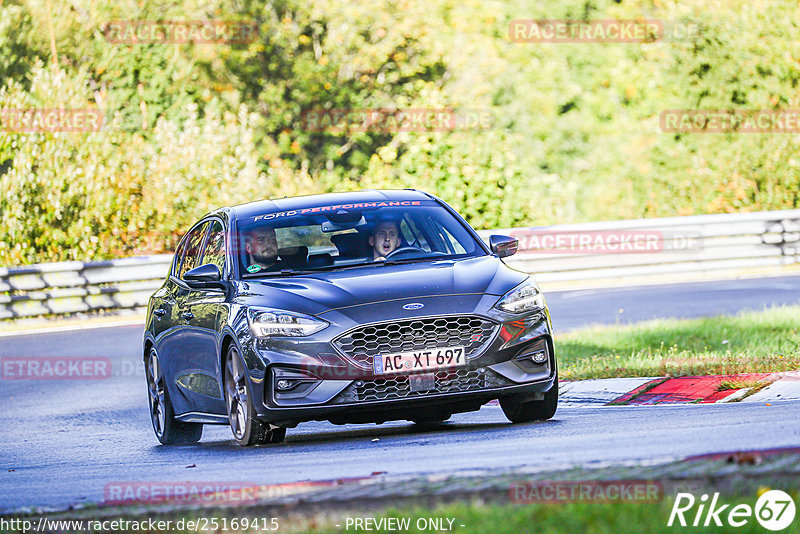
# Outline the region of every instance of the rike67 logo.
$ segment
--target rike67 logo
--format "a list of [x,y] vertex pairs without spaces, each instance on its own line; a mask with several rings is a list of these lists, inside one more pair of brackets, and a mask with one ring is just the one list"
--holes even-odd
[[709,503],[709,494],[703,494],[698,501],[692,493],[678,493],[668,520],[667,526],[671,527],[675,524],[680,526],[707,527],[712,525],[720,527],[726,525],[737,528],[745,525],[754,517],[763,528],[773,531],[782,531],[791,525],[795,517],[796,510],[794,502],[790,495],[780,490],[770,490],[763,493],[756,502],[754,508],[747,504],[732,505],[719,503],[719,493],[714,493]]

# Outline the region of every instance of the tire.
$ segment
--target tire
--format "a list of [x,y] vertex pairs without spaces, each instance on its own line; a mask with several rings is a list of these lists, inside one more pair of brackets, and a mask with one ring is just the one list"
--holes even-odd
[[269,443],[280,443],[285,439],[286,428],[279,428],[271,429],[270,425],[259,421],[254,405],[244,364],[236,348],[231,345],[226,354],[224,368],[225,401],[231,430],[236,441],[242,446],[261,445]]
[[287,428],[276,428],[278,429],[273,429],[270,438],[269,443],[273,444],[282,443],[285,439]]
[[532,400],[527,401],[519,400],[514,397],[505,397],[499,399],[500,405],[507,418],[513,423],[520,423],[536,421],[544,421],[552,418],[557,410],[558,402],[558,377],[556,374],[556,379],[552,388],[544,394],[544,400]]
[[198,442],[202,438],[203,424],[199,423],[187,423],[179,421],[174,417],[174,413],[160,362],[155,348],[151,348],[145,363],[145,371],[148,389],[148,402],[152,425],[157,438],[164,445],[181,444],[190,444]]

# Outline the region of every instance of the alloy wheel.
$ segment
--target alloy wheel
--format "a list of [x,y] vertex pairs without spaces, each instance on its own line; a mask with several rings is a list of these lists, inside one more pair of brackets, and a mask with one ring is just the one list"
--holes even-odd
[[151,420],[157,437],[163,437],[166,423],[165,402],[165,388],[164,379],[160,364],[155,350],[151,349],[148,359],[147,372],[147,380]]

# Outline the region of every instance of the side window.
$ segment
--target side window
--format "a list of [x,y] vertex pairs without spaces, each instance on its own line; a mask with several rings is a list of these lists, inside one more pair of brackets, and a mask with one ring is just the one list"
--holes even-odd
[[201,248],[206,231],[208,227],[208,222],[206,222],[194,229],[189,236],[187,240],[187,244],[183,260],[179,272],[179,276],[181,280],[186,272],[199,265],[198,261],[200,258],[201,252]]
[[432,250],[452,254],[462,254],[466,252],[462,244],[455,237],[448,228],[447,228],[439,221],[432,218],[426,218],[421,221],[419,226],[425,229],[427,235],[429,236]]
[[189,239],[188,237],[181,241],[179,246],[175,253],[172,267],[171,274],[177,277],[179,272],[182,262],[184,258],[186,247]]
[[219,268],[220,272],[224,272],[225,260],[225,235],[223,226],[220,221],[213,221],[210,231],[202,261],[199,265],[211,263],[215,265]]
[[441,234],[447,243],[452,252],[459,254],[463,254],[467,252],[459,242],[459,241],[448,232],[448,230],[443,227],[441,229]]
[[401,222],[400,226],[400,230],[406,242],[411,246],[415,246],[421,248],[426,251],[430,252],[431,248],[421,231],[417,227],[416,223],[408,217],[404,217]]

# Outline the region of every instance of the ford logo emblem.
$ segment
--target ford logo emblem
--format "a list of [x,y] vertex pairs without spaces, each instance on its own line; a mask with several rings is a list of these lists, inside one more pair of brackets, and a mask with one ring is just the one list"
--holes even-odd
[[420,309],[424,307],[424,304],[420,303],[410,303],[403,306],[403,309],[408,310],[415,310]]

